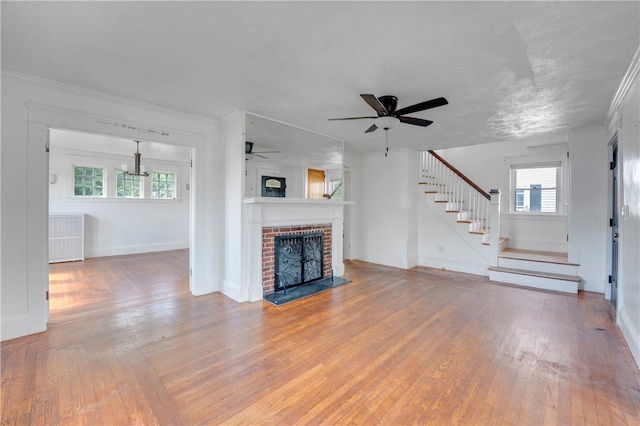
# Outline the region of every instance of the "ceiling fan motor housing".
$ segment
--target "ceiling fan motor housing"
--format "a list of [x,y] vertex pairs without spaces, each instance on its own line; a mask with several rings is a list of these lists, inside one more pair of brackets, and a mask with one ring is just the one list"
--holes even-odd
[[[389,115],[392,115],[396,110],[397,106],[397,102],[398,100],[396,96],[386,95],[382,96],[381,95],[378,99],[380,102],[384,107]],[[384,114],[378,114],[382,116]]]

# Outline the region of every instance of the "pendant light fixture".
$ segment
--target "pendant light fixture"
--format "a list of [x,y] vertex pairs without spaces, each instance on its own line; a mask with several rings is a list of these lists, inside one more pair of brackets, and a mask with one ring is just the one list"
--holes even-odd
[[147,177],[150,175],[145,170],[144,166],[141,166],[141,155],[139,151],[139,141],[134,141],[136,144],[136,153],[134,153],[134,167],[132,172],[128,164],[123,164],[122,169],[127,175]]

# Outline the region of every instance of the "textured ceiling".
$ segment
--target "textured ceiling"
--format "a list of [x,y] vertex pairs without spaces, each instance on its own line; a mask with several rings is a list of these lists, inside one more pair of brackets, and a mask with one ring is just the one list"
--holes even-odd
[[640,42],[640,2],[271,2],[2,2],[2,68],[13,71],[213,117],[221,117],[239,108],[346,140],[349,149],[362,152],[383,149],[384,132],[363,133],[372,123],[368,120],[328,122],[327,118],[369,115],[374,111],[358,96],[362,93],[398,96],[399,108],[440,96],[448,98],[449,105],[412,115],[435,121],[429,128],[404,125],[390,131],[390,146],[410,146],[426,149],[460,146],[520,138],[563,140],[570,129],[603,124],[612,98]]

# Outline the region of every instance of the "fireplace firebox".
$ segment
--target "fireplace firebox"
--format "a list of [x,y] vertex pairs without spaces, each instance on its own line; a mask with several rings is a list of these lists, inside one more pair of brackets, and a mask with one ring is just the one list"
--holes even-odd
[[324,277],[324,233],[308,233],[310,234],[292,235],[281,235],[275,237],[275,271],[274,290],[277,291],[300,285],[320,279]]

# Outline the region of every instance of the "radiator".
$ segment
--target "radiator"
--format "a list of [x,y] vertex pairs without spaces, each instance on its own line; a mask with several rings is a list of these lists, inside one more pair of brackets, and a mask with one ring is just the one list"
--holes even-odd
[[49,263],[84,260],[84,214],[78,215],[49,215]]

